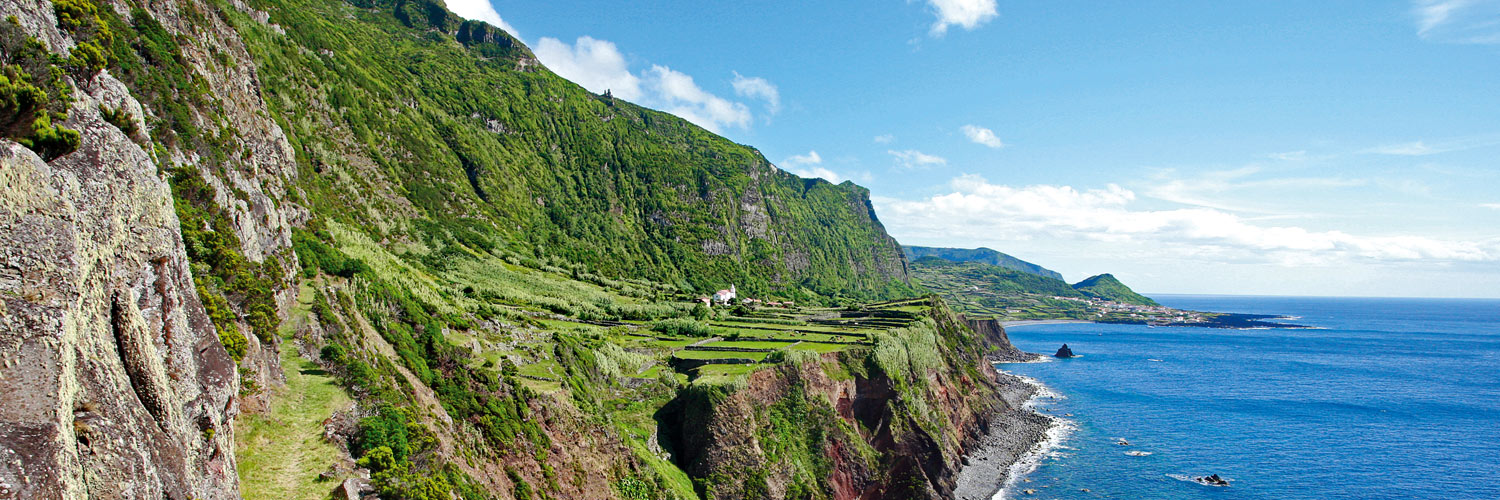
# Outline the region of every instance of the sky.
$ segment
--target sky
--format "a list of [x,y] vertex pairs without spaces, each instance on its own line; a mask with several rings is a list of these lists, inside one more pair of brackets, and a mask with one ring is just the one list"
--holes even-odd
[[777,166],[799,175],[867,186],[886,230],[905,245],[993,248],[1059,271],[1071,282],[1106,271],[1143,292],[1345,296],[1500,297],[1500,0],[1009,2],[996,0],[826,1],[821,2],[581,1],[448,0],[457,14],[498,25],[525,41],[549,69],[587,88],[675,114],[763,153]]

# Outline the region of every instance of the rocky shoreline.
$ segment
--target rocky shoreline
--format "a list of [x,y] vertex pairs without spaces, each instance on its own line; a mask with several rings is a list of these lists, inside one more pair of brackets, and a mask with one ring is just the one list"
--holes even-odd
[[1046,441],[1048,429],[1059,422],[1055,419],[1037,412],[1025,404],[1039,392],[1038,387],[1019,377],[1001,373],[997,382],[1000,387],[1000,396],[1006,403],[1005,408],[992,416],[987,434],[976,448],[965,457],[964,464],[957,477],[953,498],[961,500],[988,500],[1003,488],[1009,480],[1015,464],[1040,451],[1039,447]]

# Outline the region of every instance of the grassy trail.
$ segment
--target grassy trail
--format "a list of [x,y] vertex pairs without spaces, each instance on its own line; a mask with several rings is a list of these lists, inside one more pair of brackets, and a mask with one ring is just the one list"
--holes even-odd
[[335,446],[322,440],[323,421],[335,411],[347,407],[352,401],[335,380],[315,364],[300,357],[289,334],[305,321],[311,304],[311,288],[303,285],[297,307],[282,329],[283,337],[280,354],[287,384],[274,389],[269,413],[261,414],[242,414],[237,420],[237,459],[243,497],[248,500],[325,499],[336,484],[330,482],[318,482],[318,475],[338,461],[339,451]]

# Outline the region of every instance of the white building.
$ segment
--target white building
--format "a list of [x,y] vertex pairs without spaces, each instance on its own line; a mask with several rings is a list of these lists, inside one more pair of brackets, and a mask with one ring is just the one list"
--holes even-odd
[[737,298],[737,294],[734,284],[728,290],[720,290],[715,293],[712,299],[714,303],[726,304],[731,300]]

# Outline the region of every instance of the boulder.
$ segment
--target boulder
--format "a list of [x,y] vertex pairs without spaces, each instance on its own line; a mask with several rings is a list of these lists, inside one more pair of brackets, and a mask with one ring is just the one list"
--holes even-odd
[[1056,352],[1055,357],[1060,358],[1070,358],[1075,356],[1067,344],[1065,344]]

